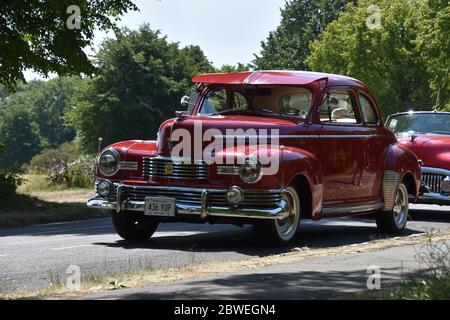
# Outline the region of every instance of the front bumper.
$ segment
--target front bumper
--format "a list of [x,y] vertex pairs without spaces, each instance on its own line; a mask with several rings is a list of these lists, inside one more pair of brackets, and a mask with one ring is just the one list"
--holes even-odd
[[450,205],[450,194],[443,192],[441,186],[442,180],[450,178],[450,171],[445,169],[429,167],[422,167],[422,184],[423,182],[425,192],[420,196],[416,203],[432,204],[445,205]]
[[[141,192],[144,190],[149,193],[148,196],[158,196],[162,190],[176,192],[192,192],[192,190],[197,190],[201,195],[199,198],[199,203],[185,203],[176,199],[176,216],[197,216],[201,218],[214,217],[246,218],[257,219],[277,219],[281,220],[287,217],[289,211],[288,204],[285,200],[280,199],[275,207],[270,208],[224,205],[215,205],[211,200],[213,194],[224,193],[228,190],[195,189],[190,188],[188,189],[183,188],[163,187],[157,188],[131,186],[127,185],[119,185],[117,188],[117,194],[116,201],[109,200],[104,198],[98,197],[92,199],[87,202],[88,208],[109,209],[113,209],[120,213],[121,212],[131,211],[144,213],[145,209],[145,200],[134,200],[125,197],[126,191]],[[279,190],[276,192],[283,192]]]
[[424,194],[420,196],[416,202],[416,203],[429,204],[446,205],[450,205],[450,196],[437,193],[424,193]]

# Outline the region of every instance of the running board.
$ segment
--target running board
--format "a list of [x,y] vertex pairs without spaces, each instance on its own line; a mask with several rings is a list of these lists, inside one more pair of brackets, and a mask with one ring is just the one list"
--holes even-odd
[[325,215],[329,215],[350,214],[362,213],[380,210],[384,208],[384,203],[380,202],[369,202],[371,203],[366,203],[353,205],[349,205],[330,207],[324,207],[321,212]]

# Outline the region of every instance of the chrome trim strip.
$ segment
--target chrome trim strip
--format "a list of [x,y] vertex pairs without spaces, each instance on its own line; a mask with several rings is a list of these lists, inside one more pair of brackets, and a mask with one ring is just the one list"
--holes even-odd
[[123,162],[119,162],[119,170],[128,170],[137,171],[138,169],[138,164],[137,162],[125,161],[121,161]]
[[226,138],[241,139],[270,139],[274,138],[285,139],[291,138],[314,139],[335,139],[358,138],[393,138],[393,136],[388,135],[370,134],[365,135],[235,135],[231,136],[223,135],[216,135],[213,137],[217,138],[228,139]]
[[239,175],[239,167],[235,166],[217,166],[216,173],[219,175]]
[[372,203],[358,204],[354,205],[350,205],[331,207],[325,207],[322,209],[322,213],[326,215],[339,214],[344,214],[349,213],[347,214],[360,213],[374,211],[382,209],[385,205],[381,202],[370,202]]

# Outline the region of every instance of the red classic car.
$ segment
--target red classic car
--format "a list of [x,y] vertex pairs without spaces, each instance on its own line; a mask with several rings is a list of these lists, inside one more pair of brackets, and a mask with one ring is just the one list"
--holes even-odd
[[400,113],[390,116],[386,123],[393,130],[397,137],[400,144],[407,147],[414,152],[423,163],[422,170],[422,181],[426,190],[420,197],[417,202],[422,203],[445,205],[450,205],[450,112],[414,112]]
[[418,158],[408,149],[398,143],[392,131],[384,126],[376,100],[366,86],[358,80],[338,75],[288,71],[269,71],[199,75],[192,80],[197,86],[181,101],[187,111],[177,112],[177,117],[166,121],[160,127],[156,141],[126,141],[113,144],[102,151],[99,158],[96,187],[97,197],[88,202],[88,207],[112,209],[112,220],[119,235],[128,240],[145,240],[151,237],[159,223],[176,222],[251,224],[267,239],[283,244],[293,240],[299,229],[299,219],[317,220],[327,217],[375,214],[378,227],[384,232],[399,232],[405,228],[408,216],[408,196],[415,200],[419,193],[421,172]]

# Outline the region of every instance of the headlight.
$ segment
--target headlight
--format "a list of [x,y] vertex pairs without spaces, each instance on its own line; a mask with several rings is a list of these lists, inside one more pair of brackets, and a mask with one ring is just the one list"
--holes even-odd
[[102,153],[99,159],[98,167],[101,174],[108,177],[111,176],[115,175],[118,171],[119,167],[119,162],[120,158],[118,152],[113,149],[109,149]]
[[247,183],[252,184],[257,182],[261,179],[262,175],[262,167],[260,162],[258,158],[254,156],[248,156],[244,159],[244,163],[239,169],[239,174],[242,180]]
[[106,180],[102,180],[97,184],[96,188],[97,192],[100,196],[105,197],[109,195],[111,191],[111,188],[112,184],[110,181]]
[[441,188],[444,193],[450,193],[450,177],[447,177],[447,178],[443,180],[441,184]]
[[240,204],[243,200],[243,192],[239,187],[235,186],[229,188],[226,195],[227,197],[228,202],[232,205],[236,205]]

